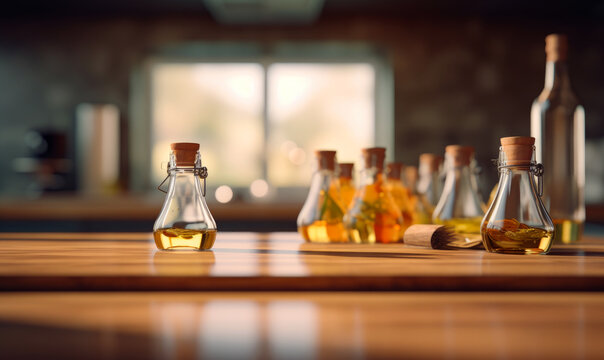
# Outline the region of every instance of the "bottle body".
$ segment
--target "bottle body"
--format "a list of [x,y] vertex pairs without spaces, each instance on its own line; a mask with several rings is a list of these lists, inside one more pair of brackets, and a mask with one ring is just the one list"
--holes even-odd
[[311,182],[309,193],[297,220],[298,231],[306,241],[319,243],[340,242],[347,242],[343,221],[344,214],[340,197],[338,180],[332,170],[322,169],[314,173]]
[[342,209],[345,213],[352,202],[356,190],[354,184],[353,179],[348,177],[344,177],[340,176],[339,179],[339,186],[342,203]]
[[410,201],[408,189],[404,186],[400,178],[399,179],[395,179],[388,177],[386,182],[387,188],[391,195],[397,207],[399,208],[403,222],[401,225],[399,238],[402,239],[405,231],[411,225],[416,222],[415,214]]
[[194,166],[185,166],[177,165],[172,154],[169,167],[169,188],[161,212],[154,225],[153,232],[155,243],[158,249],[163,250],[206,250],[211,248],[215,241],[217,230],[216,224],[207,206],[204,195],[204,186],[202,186],[200,173],[202,168],[198,153]]
[[499,168],[500,178],[496,194],[483,220],[481,227],[482,240],[486,250],[490,252],[514,254],[546,254],[550,249],[553,242],[554,230],[554,225],[542,202],[534,180],[537,175],[540,182],[543,167],[535,162],[517,163],[502,161]]
[[571,243],[580,239],[585,218],[584,192],[585,178],[585,112],[571,88],[564,53],[552,58],[552,54],[548,52],[548,61],[546,65],[546,78],[544,90],[533,103],[531,110],[531,134],[536,140],[536,161],[542,163],[548,174],[544,179],[544,188],[543,199],[556,227],[556,242],[565,243]]
[[386,186],[384,172],[377,168],[373,167],[362,171],[360,185],[357,190],[352,204],[345,217],[345,224],[350,241],[356,243],[387,243],[398,242],[401,238],[401,230],[403,226],[403,221],[400,210],[396,205],[393,198]]
[[483,207],[475,188],[472,183],[472,176],[470,166],[470,155],[464,147],[456,145],[447,146],[446,159],[446,176],[442,194],[435,208],[432,219],[434,224],[442,224],[450,227],[457,233],[465,237],[467,241],[477,240],[480,239],[480,225],[484,214]]

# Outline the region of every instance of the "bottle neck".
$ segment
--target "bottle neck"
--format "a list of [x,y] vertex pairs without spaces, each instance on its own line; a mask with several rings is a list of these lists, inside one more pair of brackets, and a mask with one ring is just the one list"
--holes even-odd
[[547,61],[546,66],[545,83],[544,87],[546,90],[561,89],[570,89],[570,79],[568,73],[567,62],[560,60],[556,61]]
[[362,170],[361,174],[361,178],[360,185],[364,186],[373,184],[377,182],[383,182],[385,178],[383,169],[375,167],[370,167]]
[[170,178],[168,196],[174,196],[178,197],[183,196],[199,196],[204,197],[203,188],[201,180],[193,168],[179,168],[170,170]]

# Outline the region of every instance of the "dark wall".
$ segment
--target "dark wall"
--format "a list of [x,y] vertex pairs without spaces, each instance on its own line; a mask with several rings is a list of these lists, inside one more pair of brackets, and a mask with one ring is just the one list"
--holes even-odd
[[[10,172],[12,159],[27,154],[22,138],[28,129],[48,127],[71,132],[75,106],[83,102],[112,103],[118,105],[124,114],[128,113],[131,73],[151,52],[165,45],[196,41],[256,41],[268,44],[281,41],[349,41],[374,43],[383,50],[393,65],[395,77],[396,159],[414,165],[420,152],[442,152],[446,144],[457,143],[475,145],[480,165],[490,167],[489,159],[496,157],[499,136],[528,135],[530,104],[544,86],[544,35],[561,30],[570,36],[570,71],[575,90],[587,109],[587,138],[604,138],[604,26],[594,20],[550,21],[546,19],[460,17],[455,19],[440,17],[420,19],[382,15],[323,16],[316,24],[309,26],[219,26],[207,15],[194,15],[131,17],[86,17],[68,16],[54,19],[42,16],[3,19],[0,26],[0,166],[5,172],[0,178],[0,193],[13,195],[22,190],[22,176]],[[489,169],[490,182],[494,181],[495,169]]]

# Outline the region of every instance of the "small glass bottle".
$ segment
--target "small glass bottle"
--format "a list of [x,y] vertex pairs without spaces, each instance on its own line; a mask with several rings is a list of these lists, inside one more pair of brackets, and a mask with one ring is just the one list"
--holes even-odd
[[445,159],[446,177],[443,192],[435,208],[433,215],[433,223],[445,225],[452,227],[455,232],[465,237],[468,241],[480,239],[480,225],[484,214],[483,207],[475,188],[472,184],[472,176],[470,167],[471,155],[466,146],[454,145],[450,145],[446,147]]
[[417,195],[418,201],[415,209],[416,215],[416,223],[423,224],[428,224],[432,222],[432,216],[436,205],[441,195],[443,186],[442,167],[442,157],[429,153],[420,154],[419,161],[419,177],[417,185]]
[[[487,251],[499,253],[520,254],[545,254],[550,250],[554,233],[554,225],[542,202],[541,197],[543,166],[534,161],[534,137],[507,137],[501,139],[500,158],[498,166],[500,174],[500,178],[496,195],[487,212],[482,222],[481,229],[483,243]],[[534,180],[536,175],[539,183],[538,190]]]
[[443,184],[441,175],[442,157],[429,153],[424,153],[419,155],[419,177],[417,185],[417,189],[418,193],[424,195],[425,198],[432,207],[436,206],[442,192]]
[[356,243],[392,243],[400,240],[400,233],[403,221],[400,211],[387,188],[384,173],[385,148],[367,148],[362,150],[364,163],[364,168],[361,172],[359,183],[353,202],[345,216],[344,220],[350,241]]
[[155,222],[153,229],[153,234],[157,248],[161,250],[207,250],[213,246],[216,236],[217,229],[216,224],[207,206],[205,199],[205,179],[207,175],[207,169],[202,166],[201,157],[198,151],[200,144],[192,143],[173,143],[168,165],[168,176],[158,187],[161,191],[161,185],[169,179],[169,186],[163,206],[159,216]]
[[344,228],[343,221],[344,212],[340,196],[340,192],[338,180],[335,174],[336,155],[336,151],[316,151],[316,155],[318,166],[317,171],[313,174],[311,182],[310,190],[302,209],[298,216],[297,221],[298,231],[306,241],[319,243],[340,242],[347,242],[346,232]]
[[338,176],[341,196],[343,208],[346,211],[352,202],[356,189],[354,183],[353,177],[354,163],[338,163]]
[[401,227],[401,233],[400,238],[403,239],[404,231],[415,222],[414,213],[411,202],[409,198],[409,190],[404,185],[401,178],[403,166],[403,164],[399,162],[394,162],[392,163],[388,163],[386,172],[387,176],[387,188],[401,212],[401,215],[403,219],[403,223]]
[[536,140],[536,161],[543,164],[549,173],[544,180],[543,191],[543,200],[550,213],[556,228],[556,242],[565,243],[573,243],[581,238],[585,216],[584,192],[585,180],[585,111],[571,87],[567,64],[568,45],[566,35],[552,34],[547,36],[545,49],[547,57],[544,89],[533,103],[531,110],[531,134]]

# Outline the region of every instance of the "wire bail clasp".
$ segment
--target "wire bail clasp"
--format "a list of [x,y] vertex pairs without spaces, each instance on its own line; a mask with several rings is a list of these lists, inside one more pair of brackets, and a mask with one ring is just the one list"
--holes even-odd
[[[201,158],[197,153],[193,171],[194,175],[198,177],[203,180],[203,187],[202,194],[204,198],[206,195],[206,179],[208,176],[208,172],[207,167],[203,166],[202,167]],[[161,183],[157,187],[158,190],[164,193],[168,192],[162,188],[165,182],[169,179],[171,171],[180,169],[177,166],[173,155],[171,155],[170,160],[167,167],[167,175]],[[186,167],[181,169],[187,169]]]
[[543,180],[544,166],[540,163],[532,163],[530,167],[530,171],[533,175],[537,177],[537,181],[538,193],[539,197],[542,197],[543,193]]

